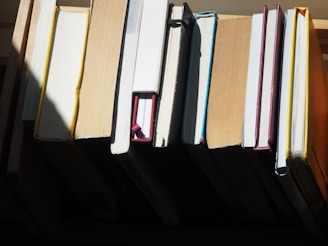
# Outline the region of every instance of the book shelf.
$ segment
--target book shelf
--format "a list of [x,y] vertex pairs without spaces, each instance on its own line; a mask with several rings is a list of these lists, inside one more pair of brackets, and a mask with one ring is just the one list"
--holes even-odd
[[[285,243],[295,242],[306,245],[313,242],[300,223],[263,224],[235,219],[230,221],[220,221],[217,218],[213,221],[191,220],[176,227],[165,226],[155,218],[150,218],[149,221],[143,222],[141,220],[129,220],[121,222],[109,222],[98,220],[91,218],[83,212],[75,209],[75,199],[70,200],[71,194],[60,185],[61,201],[62,210],[60,210],[59,220],[58,235],[52,238],[45,237],[42,233],[29,232],[21,225],[12,224],[10,221],[0,221],[0,240],[5,239],[11,240],[15,242],[29,241],[34,242],[81,242],[86,243],[91,242],[115,245],[217,245],[220,243],[242,243],[246,242],[267,243],[279,243],[282,241]],[[328,19],[314,19],[314,24],[319,37],[323,54],[328,54]],[[3,68],[7,65],[8,57],[0,57],[0,64]],[[229,15],[219,14],[219,18],[238,18],[239,15]],[[14,25],[6,23],[2,25],[0,24],[0,28],[13,29]],[[0,80],[4,75],[0,74]]]

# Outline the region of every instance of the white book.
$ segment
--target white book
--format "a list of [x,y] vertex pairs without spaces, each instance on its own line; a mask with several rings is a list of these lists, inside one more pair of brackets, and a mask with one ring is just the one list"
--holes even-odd
[[277,153],[276,170],[287,168],[287,159],[290,157],[303,156],[305,149],[306,117],[306,77],[306,51],[306,33],[300,30],[306,30],[305,18],[298,18],[294,16],[301,15],[300,13],[295,13],[297,9],[289,9],[287,12],[287,19],[284,37],[284,48],[282,68],[281,90],[278,127],[277,144]]
[[307,42],[306,32],[302,30],[308,30],[306,19],[301,12],[297,12],[296,35],[295,45],[294,72],[293,95],[292,106],[291,123],[290,138],[291,136],[290,149],[292,158],[297,157],[304,156],[306,152],[307,138],[307,118],[308,112],[307,113],[308,94],[308,85],[307,70],[305,69],[308,65],[307,63],[308,55],[305,51],[309,48]]
[[129,4],[129,8],[123,48],[123,54],[121,66],[121,71],[119,81],[118,96],[116,104],[116,118],[113,137],[110,149],[113,154],[118,154],[125,153],[129,150],[131,135],[131,121],[132,103],[126,103],[128,102],[132,102],[132,94],[134,74],[139,37],[143,6],[143,0],[130,0]]
[[153,125],[155,114],[156,103],[159,90],[161,84],[163,60],[166,38],[166,33],[169,8],[169,4],[167,0],[144,0],[142,18],[141,22],[135,70],[134,72],[133,93],[133,106],[132,127],[131,141],[149,142],[152,141],[153,135]]
[[35,123],[35,136],[41,139],[62,140],[66,140],[72,137],[74,131],[77,111],[78,98],[78,94],[82,76],[85,51],[89,20],[89,8],[81,8],[81,11],[76,11],[77,7],[72,11],[68,8],[55,7],[56,13],[53,23],[54,28],[53,35],[52,48],[49,54],[49,66],[46,80],[42,81],[42,92],[38,110],[37,119]]
[[243,139],[242,143],[243,147],[253,147],[256,145],[257,125],[258,106],[259,102],[258,102],[260,94],[259,91],[259,86],[261,86],[262,80],[262,69],[264,53],[264,45],[266,26],[266,21],[267,9],[266,7],[262,13],[257,13],[252,15],[252,25],[250,41],[250,46],[248,68],[246,91],[245,100],[245,106],[243,128]]

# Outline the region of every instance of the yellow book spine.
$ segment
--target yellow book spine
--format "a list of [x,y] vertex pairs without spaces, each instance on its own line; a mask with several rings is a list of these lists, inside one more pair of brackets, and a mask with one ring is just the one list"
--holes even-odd
[[44,66],[45,66],[44,72],[42,77],[41,86],[41,93],[36,116],[34,127],[34,137],[38,137],[37,135],[37,131],[39,127],[39,123],[42,106],[42,104],[44,97],[47,80],[49,69],[50,62],[51,58],[51,54],[53,43],[55,31],[55,27],[58,10],[58,6],[55,6],[52,13],[52,20],[51,25],[48,42],[47,54]]

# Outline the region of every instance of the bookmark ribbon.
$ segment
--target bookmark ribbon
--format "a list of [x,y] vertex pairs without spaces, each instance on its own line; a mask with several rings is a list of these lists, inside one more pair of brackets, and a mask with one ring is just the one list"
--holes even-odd
[[155,93],[135,93],[133,99],[133,109],[131,129],[131,141],[136,142],[151,142],[153,137],[153,132],[154,122],[156,103],[156,98],[157,98]]

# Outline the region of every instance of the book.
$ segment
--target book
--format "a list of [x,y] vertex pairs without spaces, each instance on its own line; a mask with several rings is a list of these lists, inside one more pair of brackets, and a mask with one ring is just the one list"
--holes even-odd
[[[129,152],[131,137],[131,124],[133,89],[134,70],[135,66],[140,32],[141,21],[143,10],[143,0],[130,0],[128,6],[128,10],[126,18],[126,25],[123,37],[123,42],[121,54],[120,68],[118,73],[118,77],[113,116],[112,133],[110,137],[107,141],[110,141],[110,150],[107,149],[107,144],[102,143],[103,146],[101,155],[105,156],[104,166],[108,166],[108,162],[111,162],[111,169],[105,171],[112,173],[117,173],[117,175],[112,175],[107,179],[112,179],[114,184],[120,184],[121,191],[116,192],[121,194],[120,199],[120,206],[126,209],[120,209],[129,219],[136,214],[142,216],[154,210],[145,196],[136,184],[135,180],[131,178],[126,169],[116,160],[115,155],[123,154]],[[95,158],[100,152],[99,149],[92,154]],[[122,195],[123,193],[127,193],[123,199]],[[154,212],[156,214],[153,218],[159,216]],[[133,211],[130,206],[134,207]]]
[[266,29],[267,16],[268,12],[268,7],[264,4],[262,13],[256,13],[252,15],[252,26],[250,40],[249,59],[248,63],[247,78],[244,113],[243,128],[243,138],[242,143],[243,147],[255,147],[257,135],[257,122],[259,114],[257,113],[260,109],[260,94],[259,92],[262,84],[263,72],[263,66],[265,45]]
[[[242,141],[242,134],[244,114],[245,93],[246,89],[249,50],[251,26],[252,17],[236,18],[218,20],[222,27],[218,27],[217,36],[214,50],[213,67],[211,75],[211,83],[209,91],[209,99],[207,107],[206,136],[207,145],[210,149],[215,148],[228,146],[241,145]],[[237,30],[236,25],[244,21],[245,32],[238,32],[228,35],[229,29],[233,30]],[[237,45],[242,45],[239,49]],[[232,62],[226,61],[227,59]],[[227,105],[225,108],[223,105]]]
[[263,74],[262,83],[259,94],[260,96],[260,109],[257,111],[259,115],[257,125],[258,129],[257,132],[255,149],[267,149],[274,153],[275,153],[276,143],[276,127],[277,104],[279,95],[280,81],[280,73],[282,38],[282,33],[283,33],[285,17],[281,5],[278,3],[275,8],[268,11],[266,26],[266,31],[265,46],[263,66]]
[[[29,231],[34,235],[45,235],[51,237],[56,236],[58,232],[58,218],[59,204],[57,181],[56,176],[50,171],[51,169],[43,162],[42,155],[35,148],[36,144],[32,141],[20,141],[23,137],[21,129],[22,125],[21,121],[22,103],[25,94],[23,92],[25,75],[30,47],[30,42],[29,38],[33,35],[36,21],[41,1],[21,0],[19,5],[12,40],[11,50],[8,58],[7,67],[0,99],[1,108],[0,112],[1,116],[0,121],[1,126],[0,143],[1,185],[1,195],[9,194],[8,198],[12,201],[10,208],[16,211],[15,216],[25,224]],[[23,156],[27,157],[24,162],[20,160]],[[37,153],[35,156],[31,153]],[[31,134],[29,139],[32,140]],[[35,161],[42,159],[40,162]],[[8,216],[11,214],[7,211]]]
[[81,84],[82,72],[89,20],[89,9],[77,9],[65,8],[60,6],[56,9],[52,8],[53,12],[52,14],[53,18],[51,26],[54,27],[53,33],[48,36],[48,49],[47,59],[44,64],[46,73],[41,80],[41,92],[35,124],[35,137],[41,140],[58,140],[60,141],[72,138],[75,124],[77,111],[78,91]]
[[[321,193],[319,179],[323,180],[321,175],[313,171],[319,160],[323,161],[326,155],[324,151],[320,152],[318,148],[325,141],[322,134],[325,125],[318,126],[310,125],[316,123],[324,121],[318,118],[320,114],[316,113],[318,109],[327,110],[322,102],[326,96],[322,86],[327,83],[326,71],[321,53],[321,49],[308,8],[296,7],[287,11],[284,41],[285,45],[284,49],[282,65],[281,95],[279,109],[277,160],[275,166],[277,176],[294,208],[309,233],[315,237],[322,237],[322,222],[326,221],[327,211],[324,193]],[[295,145],[301,148],[296,151],[294,143],[296,139],[302,142]],[[300,114],[299,119],[295,119],[295,111]],[[314,95],[314,88],[319,88]],[[299,109],[294,106],[297,101]]]
[[212,68],[213,49],[215,41],[215,37],[217,21],[217,13],[214,11],[195,12],[194,28],[193,29],[189,62],[189,68],[187,78],[187,86],[184,107],[184,112],[182,130],[182,141],[186,144],[198,144],[202,142],[205,137],[205,127],[207,102],[210,83],[210,76]]
[[[76,140],[87,138],[95,138],[110,137],[112,130],[112,122],[116,85],[119,67],[120,58],[124,27],[128,1],[116,1],[97,0],[92,3],[92,17],[90,21],[90,26],[88,36],[85,58],[83,76],[79,93],[78,110],[74,136]],[[97,84],[95,87],[95,80]]]
[[194,14],[194,24],[192,32],[187,79],[182,126],[182,143],[188,155],[196,164],[206,176],[217,191],[218,195],[224,202],[229,207],[236,211],[240,209],[240,204],[228,181],[226,176],[222,174],[221,170],[212,166],[214,159],[208,153],[208,148],[205,135],[205,127],[207,115],[207,102],[211,79],[213,55],[216,39],[218,17],[216,11],[205,11],[203,12],[198,12]]
[[271,200],[263,186],[242,146],[244,111],[249,56],[250,42],[250,38],[252,23],[252,16],[247,17],[233,18],[219,20],[213,57],[213,64],[207,109],[206,131],[206,139],[209,152],[214,159],[213,165],[219,165],[224,175],[228,177],[228,182],[235,194],[239,199],[240,205],[251,218],[257,220],[272,221],[276,221],[276,216],[272,206]]
[[188,62],[194,17],[192,12],[188,4],[186,3],[180,6],[172,6],[168,25],[168,36],[163,75],[163,80],[158,101],[155,123],[155,130],[153,143],[154,147],[166,147],[170,144],[174,144],[181,143],[181,138],[180,133],[182,125],[183,107],[187,82]]
[[[110,148],[115,125],[115,101],[117,97],[116,91],[119,85],[120,81],[117,83],[121,70],[121,61],[127,22],[128,10],[139,6],[127,1],[94,1],[92,5],[92,12],[88,34],[82,82],[80,90],[77,118],[74,135],[74,142],[77,143],[78,147],[93,165],[100,175],[100,177],[112,191],[116,198],[119,209],[118,216],[123,219],[129,219],[142,216],[152,219],[158,216],[153,208],[151,203],[147,200],[136,184],[135,180],[130,178],[130,172],[122,166],[111,152]],[[109,28],[111,32],[105,31]],[[131,128],[129,131],[129,142]]]
[[[125,170],[119,165],[110,152],[111,141],[114,130],[113,126],[115,122],[114,115],[115,95],[118,85],[117,81],[120,69],[122,45],[125,32],[126,19],[128,12],[128,8],[132,8],[133,4],[128,7],[129,2],[116,0],[112,1],[99,0],[92,3],[91,17],[88,35],[85,58],[83,76],[79,96],[77,116],[74,135],[74,140],[99,172],[102,178],[115,194],[116,199],[119,207],[119,216],[125,216],[122,214],[139,213],[135,211],[142,207],[149,208],[143,201],[139,205],[139,198],[140,194],[130,179],[127,175]],[[128,204],[134,209],[127,210]]]
[[181,133],[183,110],[187,81],[187,77],[193,26],[194,24],[194,15],[187,2],[180,5],[170,4],[169,17],[167,25],[167,38],[163,66],[163,80],[161,85],[157,103],[157,108],[154,123],[155,127],[152,144],[143,152],[149,163],[156,163],[154,170],[162,180],[165,185],[176,201],[178,207],[181,220],[187,220],[191,216],[196,220],[213,220],[217,219],[222,222],[221,212],[219,208],[223,208],[223,204],[203,175],[199,172],[198,167],[188,155],[185,150],[181,140]]
[[120,67],[118,83],[116,95],[117,99],[115,101],[113,121],[110,150],[112,154],[117,154],[124,153],[128,151],[130,145],[131,133],[131,125],[132,103],[133,83],[134,75],[140,30],[141,20],[143,8],[143,0],[132,0],[129,4],[129,9],[127,15],[127,21],[122,53],[122,59]]
[[[281,7],[278,3],[275,9],[269,10],[265,4],[262,13],[253,14],[252,19],[252,27],[249,57],[244,111],[242,147],[243,147],[251,164],[274,204],[281,217],[286,218],[292,218],[294,214],[286,196],[282,195],[282,191],[276,179],[274,172],[274,166],[276,151],[276,118],[280,84],[280,67],[282,44],[282,34],[284,26],[284,19]],[[268,134],[260,146],[259,141],[260,125],[262,130],[266,129]],[[266,124],[260,124],[262,110],[269,119]],[[262,95],[262,88],[264,82],[265,88]],[[266,70],[264,75],[264,66]],[[265,104],[261,104],[262,100]]]
[[[41,148],[47,155],[46,161],[55,166],[57,171],[65,182],[77,203],[78,206],[82,206],[79,210],[86,212],[90,215],[105,220],[112,220],[118,217],[140,216],[139,213],[144,210],[150,209],[140,197],[138,192],[114,160],[109,153],[109,148],[110,140],[107,133],[101,137],[97,136],[88,136],[84,138],[77,139],[73,137],[74,132],[76,116],[74,112],[78,107],[71,106],[71,115],[68,121],[72,121],[71,128],[67,127],[60,128],[61,132],[63,138],[55,139],[40,139],[40,136],[35,135],[38,142]],[[107,24],[115,25],[117,16],[122,29],[120,35],[109,35],[108,39],[115,39],[116,44],[121,47],[119,40],[122,40],[126,14],[127,2],[118,2],[98,1],[92,4],[90,24],[87,25],[87,40],[79,39],[79,42],[86,41],[86,48],[80,47],[86,50],[82,60],[75,61],[71,66],[83,65],[81,71],[84,75],[86,63],[91,64],[90,70],[94,64],[87,62],[89,58],[94,61],[94,55],[98,55],[97,43],[104,34],[101,28],[108,28]],[[74,93],[70,92],[70,99],[74,101],[79,98],[79,85]],[[118,16],[110,15],[108,23],[103,21],[103,15],[107,16],[108,11],[114,11]],[[82,10],[89,7],[77,6],[72,7],[60,7],[74,11]],[[77,77],[70,82],[81,83],[82,76]],[[49,114],[53,117],[58,117],[57,120],[61,120],[58,114]],[[110,55],[103,59],[114,59]],[[126,210],[127,204],[133,207]],[[56,98],[61,101],[66,98]],[[66,153],[59,156],[58,153]],[[98,82],[104,82],[102,79]]]
[[[135,63],[135,72],[133,80],[132,97],[131,128],[129,132],[130,140],[128,151],[116,152],[112,152],[113,156],[123,168],[136,185],[143,195],[162,221],[166,224],[171,225],[177,225],[179,222],[179,217],[176,202],[163,183],[154,169],[149,156],[154,154],[152,144],[153,135],[149,134],[153,129],[153,124],[149,122],[154,120],[155,106],[157,100],[162,74],[162,67],[164,55],[164,50],[166,46],[166,31],[169,12],[169,4],[167,0],[157,1],[157,2],[149,0],[143,2],[143,7],[140,26],[140,31]],[[140,126],[144,136],[137,136],[133,129],[136,123]],[[143,123],[136,119],[141,115],[145,118]],[[153,47],[154,53],[149,51],[149,46]],[[153,116],[149,114],[149,108],[152,108]],[[155,30],[157,34],[157,38],[153,37]],[[152,45],[148,42],[154,42]]]
[[[48,39],[49,44],[45,72],[43,76],[40,99],[36,118],[34,124],[34,137],[38,145],[58,173],[71,189],[76,193],[77,197],[90,213],[105,219],[114,219],[117,215],[117,207],[116,198],[101,176],[98,171],[80,148],[73,138],[77,114],[79,94],[84,65],[86,44],[89,29],[90,7],[53,6],[53,18],[51,26],[52,30]],[[94,198],[103,199],[104,205],[103,210],[99,210],[98,206],[88,201]]]
[[[143,14],[141,22],[140,31],[136,61],[133,85],[133,104],[131,134],[131,141],[147,141],[151,142],[153,138],[155,111],[162,77],[162,70],[167,29],[166,26],[168,15],[169,5],[167,0],[163,0],[150,3],[150,0],[144,0]],[[153,52],[148,52],[150,48]]]

